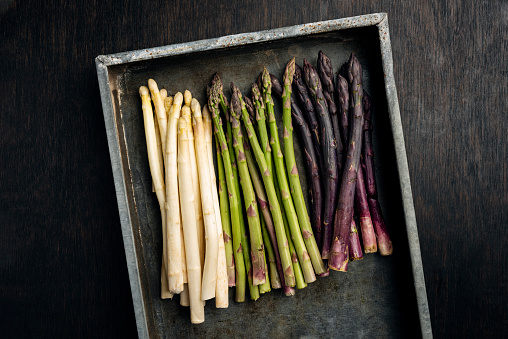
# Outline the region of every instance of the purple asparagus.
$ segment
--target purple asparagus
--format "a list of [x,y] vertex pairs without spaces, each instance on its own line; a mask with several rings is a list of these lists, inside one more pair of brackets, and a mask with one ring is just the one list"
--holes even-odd
[[362,78],[362,71],[361,66],[357,58],[352,53],[349,62],[349,75],[351,86],[351,94],[352,124],[347,151],[347,158],[345,163],[343,176],[341,182],[340,193],[338,199],[333,236],[332,252],[330,255],[329,268],[340,271],[347,271],[347,267],[349,259],[349,242],[351,222],[353,215],[353,208],[357,174],[361,152],[363,117],[362,99],[363,95]]
[[340,127],[340,132],[341,140],[343,145],[347,145],[347,141],[349,136],[349,101],[349,94],[348,83],[346,79],[339,73],[337,76],[337,86],[336,91],[339,103]]
[[351,261],[364,259],[363,258],[363,254],[360,241],[358,232],[354,218],[353,218],[351,222],[350,231],[349,253],[349,256]]
[[[355,201],[356,209],[353,213],[353,215],[359,214],[359,220],[365,253],[372,253],[377,251],[376,238],[372,224],[363,178],[362,169],[359,165],[355,195]],[[348,143],[349,109],[349,92],[347,80],[342,75],[347,68],[347,63],[341,67],[341,69],[337,77],[337,87],[336,92],[339,103],[340,119],[340,137],[344,136],[344,141],[346,145]],[[351,239],[350,246],[354,245],[354,239]],[[355,232],[350,235],[356,236]]]
[[376,234],[375,234],[371,217],[364,181],[363,168],[362,164],[360,164],[358,169],[355,196],[355,200],[356,210],[359,216],[360,228],[362,235],[363,244],[365,253],[373,253],[377,252]]
[[393,254],[393,246],[386,228],[377,196],[376,183],[375,181],[373,155],[372,138],[372,124],[371,119],[372,115],[371,102],[370,96],[364,92],[363,101],[365,116],[365,121],[363,131],[364,141],[363,150],[363,160],[365,163],[365,185],[368,197],[368,202],[372,218],[377,237],[378,247],[380,254],[384,256]]
[[293,91],[295,92],[299,102],[305,115],[305,119],[310,129],[315,151],[318,161],[318,165],[320,169],[323,169],[323,162],[320,144],[321,144],[320,137],[318,120],[316,114],[312,100],[308,91],[302,75],[302,71],[301,67],[295,64],[295,71],[293,79]]
[[325,191],[324,210],[322,232],[323,236],[321,253],[323,259],[328,259],[330,255],[330,249],[333,231],[332,226],[334,218],[335,206],[337,199],[337,189],[338,187],[336,142],[333,133],[333,129],[326,101],[324,97],[318,74],[314,67],[306,60],[304,60],[304,79],[311,95],[316,112],[316,115],[319,121],[321,136],[321,145],[323,164],[322,168]]
[[338,178],[340,178],[342,171],[343,145],[348,144],[342,142],[339,129],[340,129],[339,124],[338,108],[336,104],[335,95],[335,86],[333,80],[333,68],[330,59],[321,51],[319,51],[317,63],[317,70],[321,80],[323,89],[323,93],[327,103],[332,123],[334,136],[337,144],[338,174]]

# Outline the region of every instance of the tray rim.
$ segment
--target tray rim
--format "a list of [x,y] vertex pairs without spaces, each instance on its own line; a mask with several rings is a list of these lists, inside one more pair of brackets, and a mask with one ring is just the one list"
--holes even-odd
[[108,67],[152,59],[239,46],[347,29],[371,26],[378,26],[382,65],[385,77],[385,88],[399,176],[404,216],[407,234],[422,338],[432,338],[432,331],[417,226],[404,139],[397,93],[393,71],[393,62],[387,13],[374,13],[363,15],[310,23],[248,33],[243,33],[183,43],[97,56],[95,60],[113,174],[129,277],[138,334],[139,338],[150,338],[144,301],[134,240],[128,192],[124,171],[129,169],[123,168],[118,127],[115,114]]

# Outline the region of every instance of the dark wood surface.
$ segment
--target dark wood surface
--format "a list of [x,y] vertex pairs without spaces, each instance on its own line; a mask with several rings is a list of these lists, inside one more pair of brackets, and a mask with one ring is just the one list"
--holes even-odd
[[507,337],[508,301],[508,192],[507,179],[508,137],[507,66],[508,4],[503,1],[363,1],[358,2],[328,1],[322,3],[278,1],[243,1],[241,7],[230,2],[162,2],[154,3],[106,1],[4,1],[0,2],[1,79],[0,87],[0,332],[4,338],[66,338],[137,337],[136,328],[94,61],[98,55],[349,16],[383,11],[389,14],[395,73],[414,197],[431,318],[435,337]]

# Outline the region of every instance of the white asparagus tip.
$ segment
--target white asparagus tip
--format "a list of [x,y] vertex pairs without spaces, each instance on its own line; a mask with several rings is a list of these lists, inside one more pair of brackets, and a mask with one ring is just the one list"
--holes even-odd
[[145,86],[141,86],[139,89],[139,94],[142,96],[149,95],[149,91],[147,87]]
[[201,107],[197,99],[193,98],[191,102],[191,109],[194,114],[194,117],[201,117]]
[[157,84],[153,79],[149,79],[148,82],[148,86],[150,90],[151,91],[155,93],[158,93],[159,91]]
[[174,97],[173,100],[173,105],[181,106],[183,101],[183,94],[181,92],[177,92]]
[[190,91],[189,90],[185,90],[184,95],[184,101],[186,106],[190,106],[191,101],[192,99],[192,95]]
[[202,112],[203,120],[206,122],[211,122],[211,117],[209,109],[207,104],[206,103],[203,107]]
[[165,89],[161,89],[160,92],[160,93],[161,98],[164,102],[165,98],[167,98],[167,90]]

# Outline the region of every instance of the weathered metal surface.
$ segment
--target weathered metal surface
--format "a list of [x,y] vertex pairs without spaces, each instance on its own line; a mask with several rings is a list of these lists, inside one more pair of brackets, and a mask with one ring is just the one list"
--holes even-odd
[[[381,13],[206,40],[183,44],[97,57],[97,67],[130,279],[139,337],[222,337],[229,334],[238,337],[337,337],[406,337],[421,333],[423,337],[432,337],[414,210],[395,86],[386,14]],[[171,94],[188,89],[204,104],[206,86],[215,72],[221,73],[226,89],[232,80],[245,94],[264,66],[279,78],[286,63],[294,55],[300,65],[305,57],[315,65],[318,50],[322,50],[331,58],[335,72],[353,51],[364,66],[364,86],[373,98],[375,157],[381,203],[396,251],[391,257],[381,257],[377,254],[368,254],[363,261],[351,263],[348,273],[333,272],[290,297],[284,297],[279,289],[264,295],[256,302],[235,303],[231,296],[229,309],[216,310],[213,301],[206,302],[206,323],[196,326],[190,324],[188,309],[179,306],[178,296],[173,301],[160,299],[161,236],[159,207],[155,196],[152,192],[138,88],[152,78]],[[303,161],[296,141],[296,156],[300,173],[304,173]],[[306,179],[302,174],[302,186],[307,189]]]

